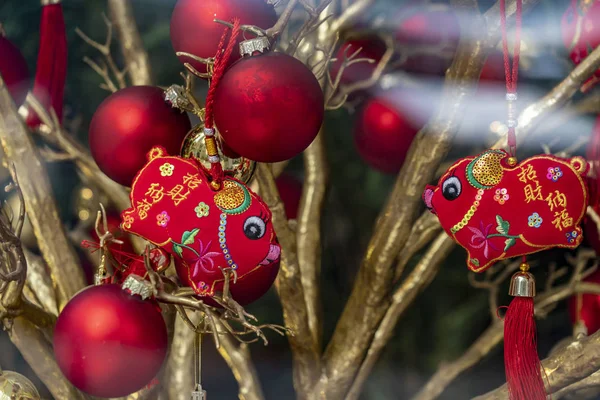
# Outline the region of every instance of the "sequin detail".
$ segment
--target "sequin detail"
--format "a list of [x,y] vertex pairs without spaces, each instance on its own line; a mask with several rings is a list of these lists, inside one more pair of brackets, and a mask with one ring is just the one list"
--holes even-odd
[[161,176],[165,177],[170,176],[172,176],[174,171],[175,166],[172,164],[168,163],[164,163],[159,167],[160,173],[161,171]]
[[505,153],[495,150],[490,150],[470,162],[466,169],[467,175],[467,179],[472,186],[478,189],[489,189],[500,183],[504,171],[500,161],[505,157]]
[[251,203],[251,196],[244,186],[234,181],[226,180],[223,185],[223,189],[216,194],[214,198],[215,203],[219,209],[228,214],[239,214],[247,210]]
[[237,265],[232,258],[229,250],[226,243],[226,234],[225,234],[227,222],[227,214],[223,212],[220,216],[219,237],[219,243],[227,263],[227,266],[235,270],[237,269]]
[[463,217],[462,220],[455,225],[451,229],[451,233],[455,233],[459,231],[465,227],[474,215],[478,208],[480,204],[479,200],[481,200],[484,193],[484,189],[479,189],[475,198],[476,198],[472,205],[467,212]]
[[507,188],[496,189],[494,197],[494,201],[498,202],[500,205],[504,205],[506,201],[510,199]]
[[548,168],[546,178],[554,182],[557,182],[559,178],[563,177],[563,173],[559,166],[555,167],[552,167]]
[[566,232],[567,242],[573,244],[578,236],[578,232],[576,231],[572,231],[567,233]]
[[164,228],[165,227],[167,227],[168,223],[170,220],[170,218],[167,212],[165,211],[160,212],[162,213],[157,214],[156,218],[157,220],[157,225],[158,225]]
[[206,217],[209,215],[210,207],[206,203],[202,202],[201,202],[195,207],[194,211],[195,211],[198,218]]
[[536,212],[533,213],[533,214],[528,217],[528,226],[531,227],[539,228],[541,225],[543,221],[542,217]]

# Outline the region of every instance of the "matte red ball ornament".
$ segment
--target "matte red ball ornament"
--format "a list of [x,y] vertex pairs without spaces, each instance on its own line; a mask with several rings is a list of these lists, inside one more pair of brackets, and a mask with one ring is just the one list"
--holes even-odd
[[[582,1],[572,2],[565,12],[561,22],[561,28],[563,41],[565,46],[569,51],[569,55],[573,63],[577,65],[585,59],[593,49],[600,45],[600,1],[596,0],[588,0]],[[600,68],[581,86],[581,91],[586,92],[600,81]]]
[[318,81],[311,71],[300,61],[284,53],[267,53],[243,58],[230,67],[224,75],[215,93],[214,119],[219,132],[231,150],[245,158],[260,162],[277,162],[291,159],[306,149],[317,135],[323,120],[324,112],[324,97]]
[[[202,58],[210,58],[216,55],[220,38],[225,29],[224,25],[214,22],[214,18],[229,22],[235,18],[239,18],[241,24],[258,26],[263,29],[268,29],[276,23],[277,17],[273,6],[269,4],[264,0],[179,0],[176,4],[171,18],[170,31],[171,42],[175,52],[186,52]],[[178,56],[182,63],[189,63],[201,73],[207,72],[205,64],[191,59],[185,56]],[[240,58],[237,45],[229,61],[229,65]],[[252,35],[246,32],[246,36]]]
[[353,63],[345,68],[342,72],[340,83],[347,84],[368,79],[372,74],[380,61],[386,50],[385,43],[379,38],[375,36],[371,36],[363,38],[350,40],[342,45],[335,56],[336,60],[331,66],[331,76],[334,81],[339,73],[344,60],[350,56],[355,55],[353,59],[370,59],[374,62],[359,62]]
[[173,153],[178,153],[182,143],[187,133],[191,128],[190,120],[187,115],[174,108],[164,100],[164,93],[161,88],[149,86],[134,86],[117,91],[103,101],[96,111],[91,122],[89,133],[89,143],[92,155],[100,169],[113,180],[125,186],[130,186],[136,174],[146,164],[146,155],[153,146],[161,146]]
[[359,113],[355,127],[355,144],[359,154],[365,162],[373,168],[385,173],[397,173],[401,168],[414,137],[427,120],[429,113],[429,108],[419,106],[423,101],[416,101],[424,94],[405,90],[394,90],[375,96],[367,101]]
[[93,286],[83,290],[70,300],[59,316],[54,333],[54,349],[56,361],[66,378],[75,386],[84,392],[91,395],[106,398],[126,396],[139,390],[149,384],[159,371],[166,356],[168,343],[166,326],[157,304],[127,292],[117,285],[110,285]]
[[303,188],[302,182],[295,177],[286,173],[284,173],[276,179],[276,184],[285,209],[286,215],[288,219],[296,219],[299,209]]
[[0,33],[0,75],[5,83],[17,107],[23,103],[29,89],[30,81],[30,77],[28,67],[25,59],[17,47],[10,41]]
[[[570,320],[574,324],[580,321],[587,327],[588,335],[591,335],[600,329],[600,296],[592,294],[580,294],[571,297],[568,302]],[[596,271],[583,281],[598,284],[600,284],[600,271]]]
[[456,16],[448,6],[438,5],[424,7],[420,5],[403,7],[396,18],[398,27],[395,31],[394,37],[399,47],[400,58],[405,61],[401,63],[402,69],[412,72],[419,73],[440,75],[445,73],[451,62],[457,47],[460,35],[460,26]]

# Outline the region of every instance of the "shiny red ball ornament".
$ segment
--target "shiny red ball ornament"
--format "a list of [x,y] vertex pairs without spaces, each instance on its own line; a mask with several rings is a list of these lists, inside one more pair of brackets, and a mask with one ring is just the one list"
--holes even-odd
[[93,117],[89,131],[89,144],[92,155],[98,166],[105,174],[115,181],[126,186],[130,186],[137,173],[146,164],[146,155],[153,146],[162,146],[173,154],[177,154],[187,133],[191,128],[190,120],[187,115],[174,108],[164,100],[164,91],[158,87],[146,86],[133,86],[118,91],[107,98],[100,104]]
[[0,33],[0,74],[7,87],[9,92],[13,98],[14,103],[18,106],[22,105],[29,89],[30,81],[30,77],[27,62],[17,47],[10,41]]
[[[266,267],[258,268],[252,273],[238,279],[235,283],[231,282],[229,291],[232,298],[243,307],[256,301],[266,294],[272,286],[278,274],[280,265],[278,261]],[[188,271],[189,267],[184,265],[179,258],[174,257],[175,265],[177,273],[181,281],[184,285],[192,287],[192,281],[190,280]],[[218,303],[209,296],[199,297],[204,303],[218,308],[222,308]]]
[[[585,325],[588,331],[588,335],[591,335],[600,329],[600,295],[588,294],[581,294],[570,297],[568,301],[568,307],[570,319],[573,325],[580,321]],[[600,284],[600,270],[597,270],[584,280],[586,282]]]
[[480,74],[480,82],[499,83],[504,84],[505,80],[504,60],[502,52],[498,51],[494,51],[488,56]]
[[296,219],[299,209],[303,188],[302,182],[295,177],[286,173],[284,173],[278,177],[275,182],[285,209],[286,215],[288,219]]
[[[564,14],[561,21],[561,29],[564,45],[568,49],[570,58],[576,66],[587,57],[591,51],[600,45],[600,0],[591,0],[581,1],[571,2]],[[581,86],[581,91],[586,92],[594,86],[600,81],[600,68]]]
[[54,351],[56,360],[65,377],[76,387],[89,395],[107,398],[126,396],[139,390],[150,383],[159,371],[166,356],[168,343],[166,326],[157,304],[125,291],[119,285],[110,284],[88,287],[73,297],[59,315],[54,332]]
[[[239,18],[242,25],[254,25],[266,30],[275,24],[278,19],[273,6],[262,0],[179,0],[176,4],[171,18],[170,29],[171,42],[175,52],[186,52],[202,58],[210,58],[216,55],[220,39],[225,29],[224,25],[214,22],[214,18],[229,22],[235,18]],[[179,60],[183,63],[189,63],[201,73],[206,73],[206,65],[185,56],[179,56]],[[240,58],[237,43],[230,59],[230,64]],[[246,32],[246,36],[252,35]],[[242,40],[240,35],[238,42]]]
[[398,27],[395,31],[394,37],[399,47],[400,58],[404,60],[401,64],[401,68],[410,72],[439,75],[443,75],[452,61],[460,36],[460,26],[456,16],[449,7],[440,4],[433,6],[410,6],[402,8],[396,18]]
[[270,52],[241,59],[226,71],[215,92],[214,119],[219,132],[231,150],[245,158],[260,162],[278,162],[293,158],[306,149],[317,135],[323,120],[324,112],[324,97],[318,81],[311,71],[300,60],[283,53]]
[[348,84],[368,79],[370,78],[385,52],[386,48],[385,43],[379,38],[375,36],[370,36],[364,38],[349,40],[342,45],[335,56],[336,60],[331,66],[331,78],[335,80],[345,59],[355,54],[354,59],[370,59],[374,62],[356,62],[345,68],[342,72],[340,84]]
[[428,119],[431,106],[422,105],[425,100],[422,93],[397,89],[376,96],[368,100],[359,112],[355,127],[355,144],[359,154],[367,164],[373,168],[385,173],[393,174],[399,171],[405,159],[406,155],[415,136]]

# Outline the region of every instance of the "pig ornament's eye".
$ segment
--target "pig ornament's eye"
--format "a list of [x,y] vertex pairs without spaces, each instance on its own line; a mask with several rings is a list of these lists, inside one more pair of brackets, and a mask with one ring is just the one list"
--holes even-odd
[[450,201],[454,200],[460,196],[462,187],[459,179],[454,176],[450,176],[443,182],[442,187],[442,193],[445,199]]
[[265,233],[266,228],[264,219],[263,221],[260,217],[254,216],[250,216],[252,217],[247,218],[245,222],[243,227],[245,236],[249,239],[253,240],[257,240],[263,237]]

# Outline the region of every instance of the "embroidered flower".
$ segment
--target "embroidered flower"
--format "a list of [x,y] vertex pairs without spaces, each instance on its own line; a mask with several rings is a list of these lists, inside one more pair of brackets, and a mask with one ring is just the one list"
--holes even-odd
[[495,192],[494,200],[500,204],[501,205],[505,204],[505,202],[509,199],[509,195],[507,189],[505,188],[500,188],[502,189],[497,189]]
[[528,217],[528,223],[529,227],[533,227],[538,228],[540,227],[543,221],[543,220],[540,215],[536,212],[533,213],[533,214]]
[[157,221],[157,225],[158,225],[165,228],[170,220],[170,218],[167,212],[165,211],[163,211],[156,216]]
[[197,257],[192,267],[191,275],[193,278],[199,275],[202,271],[210,273],[214,272],[215,265],[215,261],[213,258],[222,255],[218,252],[209,251],[212,242],[209,242],[205,247],[200,240],[198,240],[199,246],[199,251],[197,251]]
[[165,177],[168,176],[172,176],[173,174],[174,168],[175,168],[173,164],[168,163],[164,163],[159,167],[160,173],[161,171],[161,176]]
[[200,218],[205,217],[209,215],[209,205],[203,202],[201,202],[195,207],[194,211],[195,211],[198,218]]
[[125,227],[127,229],[131,228],[131,226],[134,221],[133,217],[129,216],[131,215],[126,215],[123,220],[123,227]]
[[559,178],[563,176],[563,172],[561,171],[560,167],[556,166],[558,167],[552,167],[548,168],[546,178],[554,182],[558,181]]
[[489,237],[488,237],[493,226],[493,224],[490,224],[484,227],[481,220],[479,229],[468,226],[466,227],[474,234],[471,238],[470,243],[472,247],[478,249],[483,247],[483,252],[485,257],[489,259],[489,248],[498,251],[498,249],[491,242]]
[[578,235],[578,232],[576,231],[573,231],[566,233],[566,236],[569,243],[574,243]]

